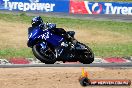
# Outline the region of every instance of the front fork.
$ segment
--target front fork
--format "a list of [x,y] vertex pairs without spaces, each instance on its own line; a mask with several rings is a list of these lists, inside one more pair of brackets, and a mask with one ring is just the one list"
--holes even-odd
[[40,52],[44,54],[47,50],[48,52],[48,47],[46,42],[42,42],[36,45],[40,46]]
[[44,50],[45,49],[47,49],[47,43],[43,42],[42,41],[39,45],[42,47],[40,48]]
[[44,54],[45,56],[47,52],[48,54],[49,52],[52,53],[50,52],[54,53],[54,54],[57,59],[58,55],[58,52],[57,54],[56,49],[54,50],[49,47],[48,46],[46,42],[42,42],[39,44],[41,48],[40,47],[40,52]]

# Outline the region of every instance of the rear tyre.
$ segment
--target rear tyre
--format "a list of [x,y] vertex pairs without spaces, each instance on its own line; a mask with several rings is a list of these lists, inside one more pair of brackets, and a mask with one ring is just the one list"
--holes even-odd
[[34,45],[32,49],[32,51],[35,57],[38,59],[42,62],[46,64],[54,64],[56,61],[55,54],[53,52],[47,51],[47,53],[44,53],[44,54],[40,52],[40,47],[36,45]]

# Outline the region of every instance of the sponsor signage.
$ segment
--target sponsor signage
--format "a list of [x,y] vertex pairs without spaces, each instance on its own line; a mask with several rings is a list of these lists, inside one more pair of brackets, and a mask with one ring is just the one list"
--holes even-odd
[[48,12],[63,12],[77,14],[119,14],[128,15],[132,15],[132,3],[130,2],[96,2],[82,1],[66,0],[0,0],[0,10],[18,11],[31,11]]
[[83,1],[79,2],[81,1],[76,2],[78,1],[73,1],[71,0],[70,3],[70,13],[79,14],[119,14],[128,15],[132,15],[132,3],[118,2],[95,2]]
[[89,85],[95,86],[93,85],[100,86],[130,86],[131,84],[131,80],[127,79],[89,79],[89,73],[84,70],[84,68],[82,68],[82,73],[80,77],[79,76],[79,81],[82,86],[91,86]]
[[69,3],[68,1],[56,0],[0,0],[0,9],[3,10],[7,10],[14,11],[12,10],[25,11],[34,11],[49,12],[69,12]]

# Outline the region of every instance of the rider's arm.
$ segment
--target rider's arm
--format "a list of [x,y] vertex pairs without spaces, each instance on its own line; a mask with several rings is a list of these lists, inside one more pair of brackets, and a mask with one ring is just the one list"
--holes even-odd
[[56,24],[50,23],[46,23],[46,26],[50,29],[56,28]]
[[28,29],[28,34],[33,30],[32,26],[31,28],[30,26]]
[[51,30],[51,31],[57,34],[62,35],[64,34],[65,36],[66,32],[63,28],[56,28],[56,24],[50,23],[46,23],[46,24],[49,30],[50,28]]

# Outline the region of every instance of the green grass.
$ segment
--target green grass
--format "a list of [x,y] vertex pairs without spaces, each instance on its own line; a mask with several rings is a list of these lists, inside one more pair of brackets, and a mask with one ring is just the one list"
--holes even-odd
[[[93,34],[95,33],[95,35],[92,36],[96,36],[98,32],[102,31],[111,32],[114,34],[115,33],[128,37],[130,37],[132,39],[132,23],[121,22],[105,21],[86,20],[77,19],[65,18],[47,17],[42,16],[45,22],[49,21],[53,23],[56,23],[58,27],[68,28],[72,29],[81,30],[86,30],[90,32],[90,31],[95,30]],[[105,43],[107,42],[88,42],[89,44],[85,43],[90,46],[94,52],[96,57],[105,57],[112,56],[110,57],[116,56],[120,57],[125,56],[132,56],[132,40],[129,41],[125,42],[126,41],[121,42],[121,41],[112,42],[112,41]],[[5,48],[0,50],[0,58],[20,57],[34,57],[30,48],[24,47],[26,48],[22,48],[16,49],[11,47],[9,48]],[[22,14],[15,15],[9,14],[0,14],[0,20],[4,20],[10,22],[14,22],[25,23],[30,25],[31,19],[34,17],[32,16],[28,16],[22,13]],[[116,36],[112,35],[115,37],[118,37]],[[108,34],[103,33],[106,35]],[[97,30],[97,33],[96,32]],[[83,42],[83,39],[82,40]]]
[[[130,33],[127,31],[131,31],[130,29],[132,28],[132,24],[131,23],[121,22],[106,21],[102,21],[88,20],[75,19],[69,18],[62,18],[50,17],[46,17],[42,16],[42,18],[43,18],[45,22],[49,22],[50,21],[51,23],[55,23],[58,25],[56,26],[62,27],[77,28],[83,28],[81,29],[86,28],[94,27],[99,29],[102,28],[105,30],[108,29],[110,29],[110,31],[125,32]],[[19,14],[14,16],[15,15],[9,14],[0,14],[0,19],[3,20],[11,22],[15,22],[28,23],[28,24],[31,23],[31,18],[32,20],[33,16],[28,16],[24,14],[24,15]],[[120,31],[121,30],[123,31]]]
[[131,56],[132,54],[132,43],[127,43],[129,44],[99,44],[91,45],[92,48],[95,53],[96,57],[124,57]]
[[20,58],[28,58],[33,57],[33,56],[32,52],[30,48],[22,48],[18,49],[12,48],[8,48],[0,50],[0,58],[7,58],[8,59],[17,57]]
[[[86,44],[89,45],[91,47],[95,54],[95,57],[104,57],[102,58],[107,57],[123,57],[132,56],[132,43],[130,44]],[[0,58],[6,58],[21,57],[19,58],[23,57],[26,58],[30,58],[34,57],[31,49],[29,48],[22,48],[18,49],[12,48],[8,48],[0,50]]]

